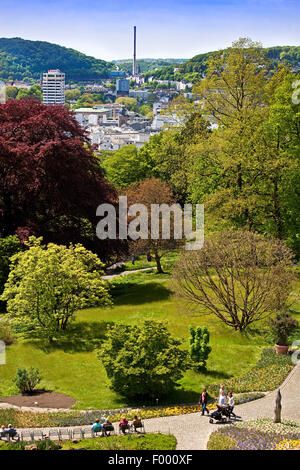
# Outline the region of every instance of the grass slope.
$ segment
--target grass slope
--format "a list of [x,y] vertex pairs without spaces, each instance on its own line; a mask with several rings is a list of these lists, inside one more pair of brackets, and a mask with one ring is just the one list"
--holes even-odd
[[[259,359],[262,349],[266,344],[264,338],[255,331],[241,335],[210,317],[198,317],[183,303],[172,297],[169,287],[169,274],[159,275],[153,272],[144,272],[113,279],[114,307],[104,309],[96,308],[79,311],[76,320],[65,336],[59,338],[52,347],[39,339],[20,339],[18,343],[7,347],[7,365],[0,365],[0,397],[17,393],[12,381],[18,367],[34,366],[39,368],[44,378],[41,385],[47,389],[67,394],[77,399],[75,409],[110,409],[130,405],[125,399],[109,388],[110,384],[101,362],[97,358],[97,349],[104,337],[107,326],[110,322],[120,322],[130,324],[135,324],[147,319],[163,320],[168,322],[168,327],[171,333],[184,341],[184,347],[188,348],[189,325],[207,325],[210,331],[212,351],[208,363],[208,370],[206,374],[199,374],[188,370],[181,381],[181,388],[168,398],[168,403],[181,403],[196,402],[203,387],[208,384],[223,381],[228,378],[240,376],[248,372]],[[167,403],[161,400],[160,404]]]

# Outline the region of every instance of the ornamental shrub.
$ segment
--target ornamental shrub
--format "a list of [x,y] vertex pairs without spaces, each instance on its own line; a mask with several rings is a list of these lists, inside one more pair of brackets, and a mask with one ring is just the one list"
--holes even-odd
[[38,369],[36,368],[30,367],[29,369],[23,368],[19,368],[17,371],[15,378],[13,380],[16,385],[21,393],[24,394],[28,394],[32,393],[35,387],[39,384],[42,379],[42,378]]
[[198,371],[206,370],[206,365],[208,357],[211,351],[211,347],[208,345],[210,336],[209,335],[209,331],[205,326],[202,330],[200,327],[195,328],[191,326],[190,329],[191,336],[190,341],[190,348],[189,350],[191,359],[194,364],[194,368]]
[[107,375],[111,380],[112,388],[119,393],[128,397],[133,397],[137,396],[155,398],[167,394],[177,386],[177,381],[182,378],[182,373],[188,366],[188,352],[181,349],[181,342],[172,337],[163,322],[157,321],[145,321],[142,326],[118,324],[111,326],[108,331],[107,338],[98,354],[99,359],[103,362]]

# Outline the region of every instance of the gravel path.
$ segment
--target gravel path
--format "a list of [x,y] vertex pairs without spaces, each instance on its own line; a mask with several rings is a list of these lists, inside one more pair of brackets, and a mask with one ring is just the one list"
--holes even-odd
[[[226,426],[226,424],[209,424],[209,417],[200,415],[202,413],[193,413],[191,414],[168,417],[155,418],[144,420],[146,432],[160,432],[166,434],[173,434],[177,438],[177,450],[205,450],[210,433],[216,430],[221,426]],[[282,395],[282,418],[295,421],[300,422],[300,362],[293,370],[281,386],[280,388]],[[274,414],[275,397],[278,390],[268,393],[264,398],[236,406],[234,412],[244,421],[262,417],[268,417],[273,418]],[[50,428],[42,428],[43,433],[48,434]],[[82,429],[91,429],[87,426],[83,426]],[[72,429],[80,429],[80,427],[72,427]],[[60,428],[63,430],[69,428]]]

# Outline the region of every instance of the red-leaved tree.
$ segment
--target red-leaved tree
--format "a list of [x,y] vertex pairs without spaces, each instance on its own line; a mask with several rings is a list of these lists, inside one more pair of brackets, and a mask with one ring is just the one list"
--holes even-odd
[[97,159],[94,155],[85,132],[79,125],[73,115],[64,106],[45,106],[33,99],[8,100],[0,108],[0,236],[16,233],[21,237],[31,234],[42,235],[44,240],[62,243],[81,242],[87,247],[107,258],[116,245],[98,240],[95,235],[96,217],[96,207],[103,202],[115,203],[117,196],[115,189],[104,180],[103,172]]

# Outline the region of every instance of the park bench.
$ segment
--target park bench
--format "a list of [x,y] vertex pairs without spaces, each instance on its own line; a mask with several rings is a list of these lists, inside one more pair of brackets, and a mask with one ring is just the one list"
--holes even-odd
[[19,435],[16,431],[12,432],[8,431],[1,431],[0,434],[0,440],[4,440],[9,441],[11,440],[18,441],[20,440],[20,436]]
[[134,426],[132,423],[130,426],[132,434],[133,433],[145,433],[145,429],[144,424],[141,420],[141,423]]

